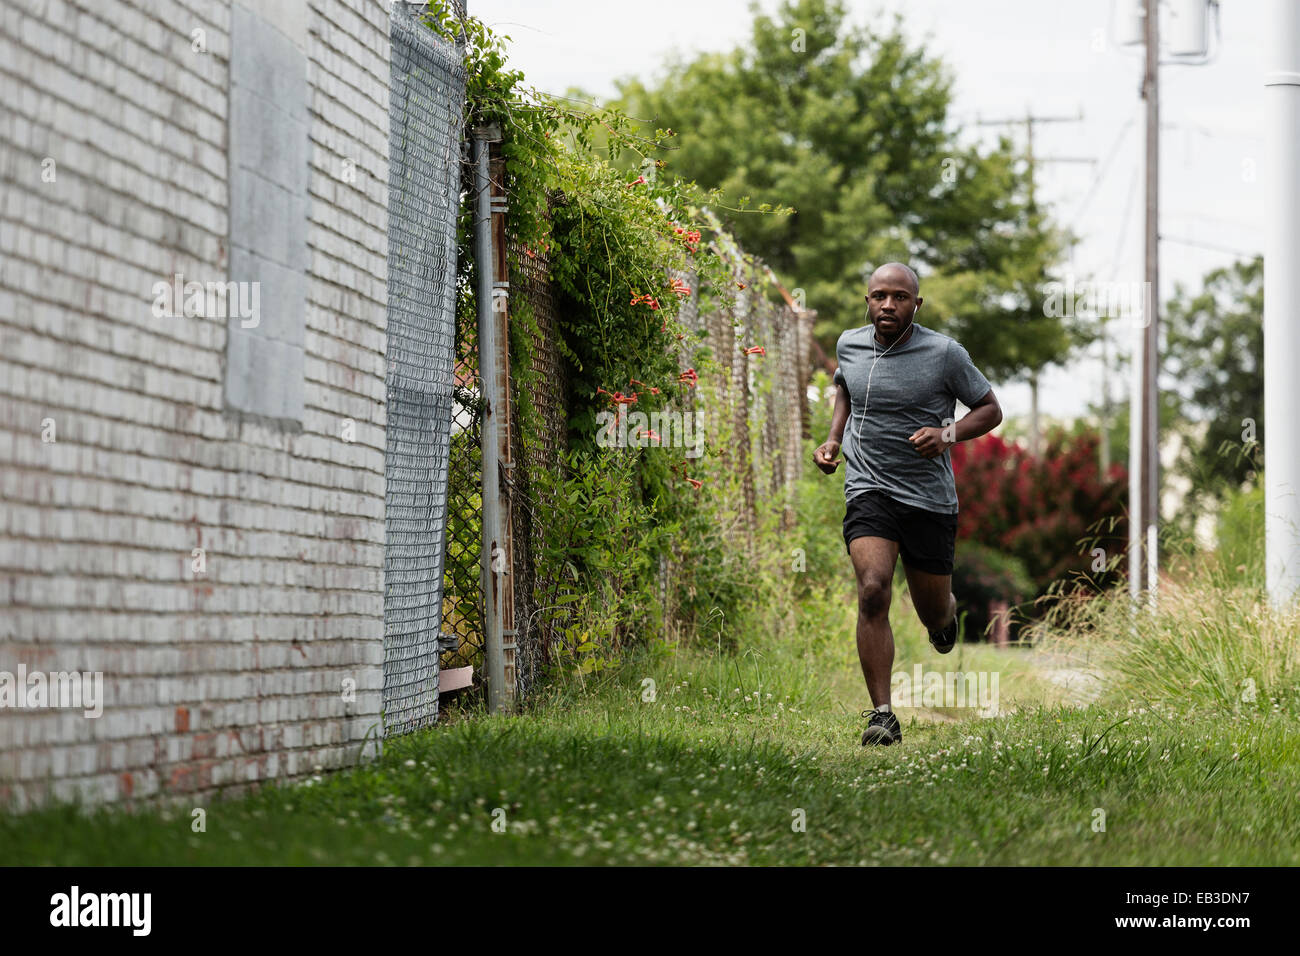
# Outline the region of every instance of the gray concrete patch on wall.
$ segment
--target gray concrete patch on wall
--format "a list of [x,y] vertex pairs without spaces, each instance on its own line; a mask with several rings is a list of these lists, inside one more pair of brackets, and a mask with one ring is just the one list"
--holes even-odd
[[[228,306],[225,388],[225,408],[297,426],[302,423],[304,404],[304,338],[308,258],[308,97],[307,60],[299,42],[266,17],[262,7],[248,7],[236,2],[231,11],[228,162],[230,195],[229,278],[239,291],[238,307]],[[299,20],[305,20],[306,2],[292,0],[270,6],[301,8]]]

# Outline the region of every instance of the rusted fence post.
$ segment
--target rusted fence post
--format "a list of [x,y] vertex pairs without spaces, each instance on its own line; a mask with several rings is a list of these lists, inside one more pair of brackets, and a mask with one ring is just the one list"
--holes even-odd
[[476,266],[479,367],[479,379],[483,402],[481,477],[482,483],[481,516],[482,526],[481,577],[485,605],[484,622],[484,641],[489,714],[504,711],[508,705],[505,678],[502,611],[503,593],[501,573],[505,567],[500,500],[500,478],[498,469],[502,399],[501,376],[498,370],[497,326],[494,288],[495,276],[491,189],[489,181],[489,149],[491,143],[501,141],[500,129],[492,126],[475,128],[473,134],[475,185],[474,249]]
[[[493,314],[495,358],[493,368],[495,401],[497,409],[498,462],[507,479],[512,478],[516,464],[513,454],[509,343],[510,288],[509,273],[509,245],[506,220],[507,200],[505,189],[506,164],[498,142],[492,144],[489,167],[492,247],[493,251]],[[506,708],[514,703],[518,684],[516,660],[518,645],[518,632],[515,617],[515,564],[513,499],[508,490],[513,483],[508,480],[500,482],[500,522],[498,574],[502,661],[501,705]]]

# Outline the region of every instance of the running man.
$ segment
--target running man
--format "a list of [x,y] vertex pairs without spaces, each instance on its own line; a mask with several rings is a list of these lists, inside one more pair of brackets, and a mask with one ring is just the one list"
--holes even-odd
[[[950,653],[957,640],[956,600],[951,591],[958,504],[949,450],[955,443],[983,435],[1002,422],[1002,410],[989,384],[959,342],[912,321],[922,302],[917,275],[905,264],[891,262],[875,270],[869,281],[867,297],[870,325],[842,332],[837,344],[836,396],[829,438],[814,453],[815,464],[827,475],[837,470],[841,448],[846,462],[844,538],[856,574],[858,598],[857,648],[873,709],[861,741],[863,745],[900,743],[901,728],[890,701],[894,642],[888,616],[895,565],[901,554],[912,602],[938,653]],[[954,422],[955,398],[971,409],[960,421]]]

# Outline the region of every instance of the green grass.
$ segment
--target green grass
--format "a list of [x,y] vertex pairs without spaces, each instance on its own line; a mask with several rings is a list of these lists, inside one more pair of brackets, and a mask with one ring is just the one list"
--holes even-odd
[[1191,710],[1237,713],[1270,712],[1300,721],[1300,607],[1285,611],[1270,607],[1263,593],[1248,587],[1186,584],[1171,580],[1161,583],[1157,612],[1131,615],[1122,585],[1110,596],[1070,610],[1058,625],[1049,619],[1037,627],[1040,648],[1081,665],[1100,668],[1111,676],[1103,702],[1118,705],[1130,700],[1160,706],[1182,713]]
[[[1078,710],[1058,704],[1031,651],[966,647],[943,659],[931,652],[905,600],[896,600],[893,614],[900,650],[895,668],[998,669],[1005,715],[991,719],[902,708],[904,745],[864,751],[858,744],[866,698],[851,641],[851,601],[825,599],[800,614],[794,632],[742,640],[749,650],[730,656],[705,647],[650,647],[616,671],[553,685],[520,716],[495,718],[463,713],[435,729],[386,742],[384,756],[360,768],[209,804],[204,833],[193,833],[189,807],[83,812],[65,807],[0,818],[0,840],[6,864],[711,864],[1295,864],[1300,862],[1300,733],[1290,709],[1178,707],[1160,700],[1132,708],[1120,700]],[[647,700],[647,677],[655,682],[655,700]],[[805,832],[792,828],[802,810]]]

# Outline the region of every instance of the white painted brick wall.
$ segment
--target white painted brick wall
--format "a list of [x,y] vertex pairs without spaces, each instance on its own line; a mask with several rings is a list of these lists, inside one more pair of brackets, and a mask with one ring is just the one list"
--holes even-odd
[[[156,318],[152,288],[177,273],[202,282],[228,279],[228,138],[229,0],[0,0],[0,430],[0,669],[103,671],[104,713],[97,721],[67,710],[0,709],[0,800],[24,807],[74,795],[100,802],[156,794],[203,800],[213,789],[352,764],[379,715],[382,685],[389,14],[381,0],[308,0],[309,214],[304,417],[300,434],[236,419],[224,412],[225,319],[209,317]],[[207,573],[191,573],[192,548],[206,549]],[[344,418],[356,421],[356,443],[340,440]],[[42,420],[55,420],[57,442],[42,442]],[[342,700],[343,679],[356,680],[356,702]],[[56,181],[41,181],[45,157],[56,162]],[[203,29],[207,53],[190,49],[196,29]],[[355,183],[342,180],[343,160],[355,163]]]

